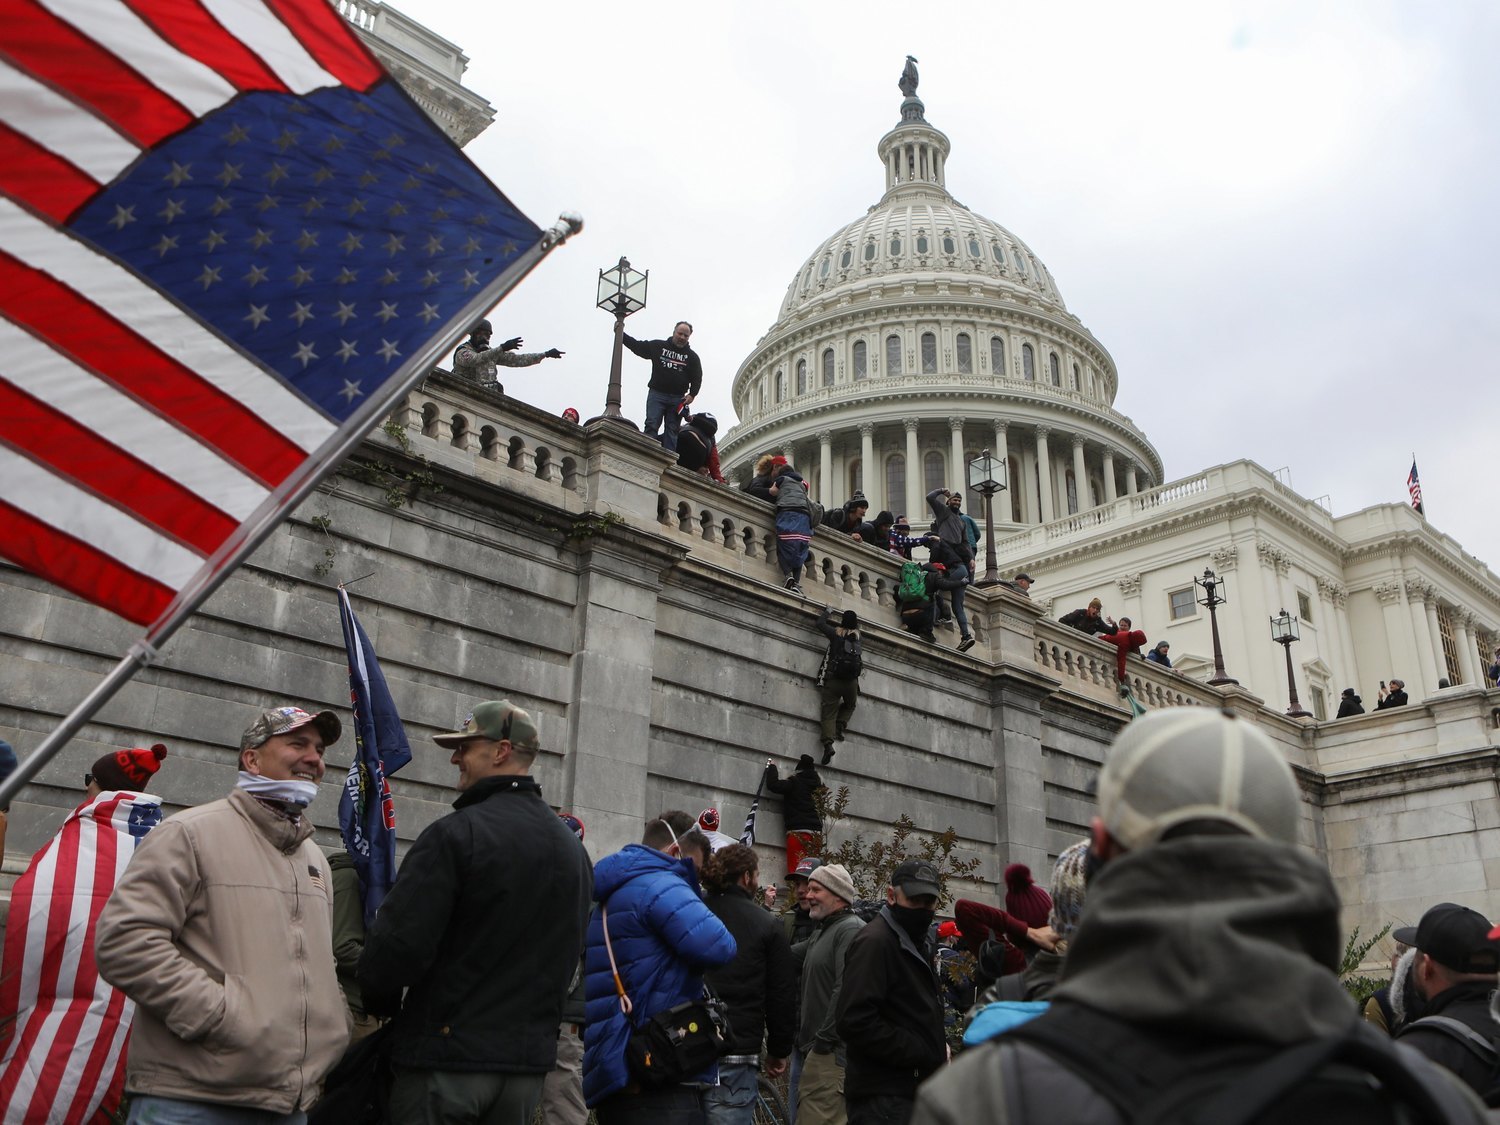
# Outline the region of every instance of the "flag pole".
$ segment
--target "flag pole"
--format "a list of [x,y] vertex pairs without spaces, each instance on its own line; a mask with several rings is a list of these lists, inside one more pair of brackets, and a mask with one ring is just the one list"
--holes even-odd
[[449,331],[436,334],[414,358],[403,380],[388,384],[385,392],[365,404],[339,428],[321,450],[308,458],[215,552],[106,677],[67,715],[0,785],[0,808],[4,807],[137,672],[159,658],[161,647],[216,589],[357,446],[364,441],[380,416],[425,378],[434,364],[469,326],[509,292],[553,250],[582,229],[583,217],[573,212],[563,212],[556,223],[449,322]]

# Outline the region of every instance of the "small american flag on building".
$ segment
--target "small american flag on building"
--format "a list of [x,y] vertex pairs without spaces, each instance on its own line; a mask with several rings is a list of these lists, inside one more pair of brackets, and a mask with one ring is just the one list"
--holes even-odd
[[26,568],[141,625],[163,621],[188,589],[210,588],[291,504],[423,374],[432,357],[528,270],[551,245],[394,83],[325,0],[18,0],[6,7],[0,63],[0,552]]
[[1421,489],[1416,462],[1414,458],[1407,482],[1407,486],[1412,505],[1419,514],[1425,515]]

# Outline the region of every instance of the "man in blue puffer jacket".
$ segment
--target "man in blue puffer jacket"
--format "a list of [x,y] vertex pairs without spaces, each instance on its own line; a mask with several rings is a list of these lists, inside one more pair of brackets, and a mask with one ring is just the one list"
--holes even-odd
[[[679,842],[668,821],[658,818],[647,825],[641,845],[632,844],[598,862],[595,868],[595,898],[601,905],[590,917],[585,949],[587,1011],[583,1084],[585,1099],[603,1125],[692,1125],[703,1120],[697,1087],[717,1082],[716,1066],[691,1082],[660,1090],[642,1090],[629,1071],[625,1051],[632,1030],[653,1015],[701,996],[703,971],[733,961],[737,950],[734,938],[700,898],[694,861],[701,865],[707,857],[707,840],[695,831]],[[633,1006],[629,1020],[622,1012],[606,947],[603,910],[608,909],[608,935],[621,980]]]

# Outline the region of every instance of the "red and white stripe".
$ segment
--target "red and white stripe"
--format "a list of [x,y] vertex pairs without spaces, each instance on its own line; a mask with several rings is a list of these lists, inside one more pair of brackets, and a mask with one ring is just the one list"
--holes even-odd
[[123,1089],[125,1050],[134,1004],[99,977],[94,957],[94,933],[99,915],[134,852],[137,841],[129,833],[130,814],[140,807],[161,805],[158,796],[109,791],[76,809],[13,887],[0,980],[0,1011],[15,1014],[0,1060],[0,1122],[4,1125],[83,1125],[101,1107],[117,1107]]
[[323,0],[8,0],[0,51],[0,551],[23,566],[140,624],[150,624],[243,521],[335,431],[332,422],[148,284],[58,226],[151,147],[246,91],[307,92],[340,84],[367,90],[383,73],[343,19]]

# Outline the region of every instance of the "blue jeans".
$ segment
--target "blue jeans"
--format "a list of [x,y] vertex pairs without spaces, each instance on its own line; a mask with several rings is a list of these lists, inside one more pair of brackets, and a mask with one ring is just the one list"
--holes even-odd
[[301,1111],[284,1114],[250,1108],[135,1094],[131,1099],[128,1125],[306,1125],[307,1115]]
[[659,440],[665,450],[676,453],[678,434],[681,423],[680,409],[686,394],[671,394],[648,389],[644,434],[649,437],[657,437],[659,426],[662,430]]
[[758,1085],[758,1067],[750,1064],[721,1064],[719,1068],[719,1085],[702,1090],[702,1100],[706,1122],[710,1125],[753,1125]]
[[[969,624],[964,605],[965,587],[960,586],[951,590],[952,611],[960,630],[961,637],[968,637],[970,633]],[[962,564],[958,564],[949,573],[948,577],[952,579],[969,579],[969,569]]]
[[794,1049],[791,1055],[789,1065],[788,1092],[786,1100],[790,1120],[789,1125],[794,1125],[797,1114],[798,1088],[803,1067],[804,1055],[800,1050]]

